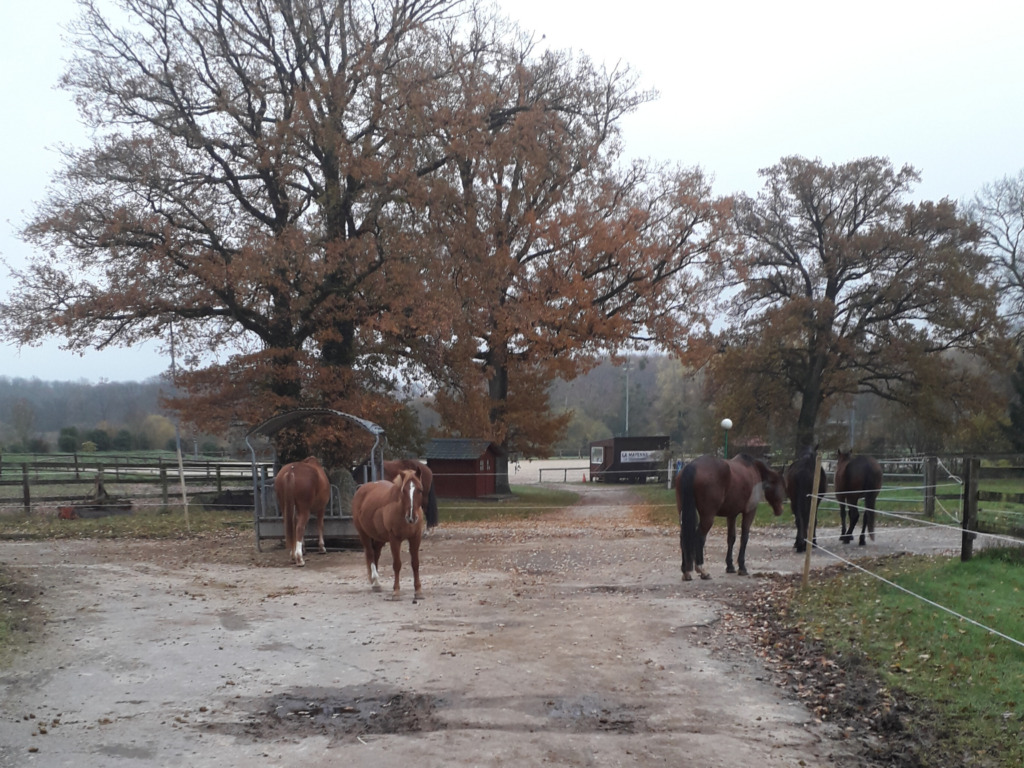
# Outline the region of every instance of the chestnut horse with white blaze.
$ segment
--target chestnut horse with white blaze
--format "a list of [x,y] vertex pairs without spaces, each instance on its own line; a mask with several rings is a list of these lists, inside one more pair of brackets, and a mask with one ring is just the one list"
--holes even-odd
[[364,484],[357,489],[352,502],[352,517],[364,551],[370,583],[374,591],[381,591],[378,566],[381,552],[385,543],[390,545],[393,561],[394,578],[393,599],[400,599],[401,543],[408,540],[414,580],[414,599],[423,599],[419,573],[419,551],[425,525],[425,516],[423,508],[423,486],[416,470],[407,469],[398,473],[392,481],[380,481]]
[[393,481],[402,470],[415,470],[421,483],[423,493],[426,499],[426,505],[424,509],[427,529],[437,527],[439,520],[438,505],[436,493],[433,482],[433,472],[426,464],[412,459],[384,460],[383,465],[384,480]]
[[677,475],[674,482],[678,511],[680,515],[683,580],[691,580],[694,566],[703,580],[711,578],[704,568],[704,553],[706,537],[716,516],[726,517],[728,525],[727,573],[735,573],[732,556],[736,535],[736,517],[742,515],[742,530],[738,561],[740,575],[748,575],[745,565],[745,552],[748,541],[750,527],[760,501],[768,500],[776,517],[782,514],[786,492],[782,477],[763,462],[747,454],[742,454],[728,460],[713,456],[702,456],[685,465]]
[[305,530],[311,514],[315,514],[318,522],[319,552],[326,553],[324,538],[324,518],[326,507],[330,500],[330,484],[323,467],[317,459],[311,456],[302,461],[285,465],[276,473],[274,485],[278,508],[284,520],[285,539],[290,561],[300,567],[304,566],[303,545]]

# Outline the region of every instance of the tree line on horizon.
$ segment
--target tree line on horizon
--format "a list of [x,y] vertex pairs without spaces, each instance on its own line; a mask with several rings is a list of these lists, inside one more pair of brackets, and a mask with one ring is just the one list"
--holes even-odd
[[[704,421],[728,412],[738,438],[785,441],[792,450],[828,434],[834,411],[862,405],[865,396],[961,446],[1006,439],[1024,291],[1017,262],[1024,221],[1024,176],[993,183],[966,206],[951,200],[912,202],[919,171],[874,156],[834,165],[793,155],[764,170],[758,195],[717,196],[702,170],[624,159],[620,122],[653,98],[627,66],[607,69],[578,54],[548,49],[494,10],[452,0],[319,0],[301,5],[247,0],[122,0],[133,22],[121,29],[88,0],[69,32],[76,51],[61,82],[95,133],[89,146],[65,150],[63,168],[22,232],[39,253],[0,306],[0,337],[24,345],[56,335],[75,351],[156,339],[173,346],[181,364],[165,406],[182,420],[221,435],[289,408],[321,405],[364,415],[408,445],[418,428],[407,384],[429,393],[442,433],[488,437],[512,452],[539,456],[601,422],[606,399],[569,408],[558,382],[581,382],[608,357],[659,351],[671,356],[665,386],[691,392]],[[312,449],[346,462],[362,449],[358,436],[325,424],[280,434],[281,458],[301,458]],[[666,398],[660,413],[671,431],[674,411]]]

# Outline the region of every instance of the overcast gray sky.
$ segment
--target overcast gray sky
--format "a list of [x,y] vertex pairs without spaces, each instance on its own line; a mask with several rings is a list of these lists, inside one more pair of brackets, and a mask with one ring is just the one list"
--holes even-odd
[[[922,174],[918,198],[968,198],[984,183],[1024,169],[1024,2],[984,0],[970,2],[866,0],[856,3],[727,0],[714,3],[660,2],[656,0],[557,2],[550,0],[507,0],[501,5],[526,28],[546,36],[544,44],[579,51],[604,64],[628,63],[641,73],[644,87],[658,89],[660,98],[623,123],[627,154],[701,166],[715,177],[716,193],[759,190],[757,171],[792,153],[836,163],[870,155],[888,156],[895,164],[912,163]],[[31,252],[14,234],[43,193],[59,158],[53,149],[58,143],[81,144],[87,139],[67,94],[54,88],[65,64],[60,25],[77,15],[74,0],[38,0],[27,3],[5,2],[0,13],[0,103],[5,107],[0,129],[0,255],[15,267],[23,265]],[[133,380],[160,374],[169,364],[152,345],[80,356],[61,351],[55,342],[36,349],[0,346],[0,375],[49,380]],[[0,273],[0,295],[7,294],[7,271]]]

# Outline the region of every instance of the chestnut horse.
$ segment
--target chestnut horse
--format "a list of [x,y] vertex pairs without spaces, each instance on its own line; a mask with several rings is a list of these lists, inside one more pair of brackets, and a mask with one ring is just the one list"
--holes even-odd
[[432,528],[438,525],[439,520],[437,496],[433,484],[433,477],[431,469],[424,463],[410,459],[383,461],[384,480],[392,481],[403,470],[410,469],[416,471],[422,485],[422,491],[426,498],[425,515],[427,528]]
[[[802,553],[806,551],[813,485],[814,468],[816,463],[816,448],[807,447],[796,460],[787,467],[783,474],[787,493],[796,523],[796,535],[795,548],[797,552]],[[827,491],[827,478],[824,469],[820,467],[818,492],[819,500]],[[812,542],[816,543],[816,530],[811,533]]]
[[[851,452],[838,451],[838,458],[835,475],[835,495],[839,504],[842,530],[840,540],[844,543],[851,543],[859,515],[857,500],[864,498],[864,518],[859,539],[859,545],[866,545],[865,528],[874,542],[875,516],[875,508],[878,494],[882,485],[883,473],[878,463],[873,457],[865,455],[852,456]],[[849,507],[850,528],[846,527],[847,507]]]
[[407,469],[399,472],[393,481],[380,481],[363,484],[357,489],[352,502],[352,517],[364,551],[370,583],[374,591],[381,591],[378,567],[381,552],[385,543],[390,545],[393,561],[394,578],[393,599],[400,599],[399,579],[401,567],[400,551],[402,540],[408,540],[414,580],[414,599],[423,599],[419,571],[419,550],[425,525],[422,484],[416,471]]
[[736,535],[736,517],[742,514],[742,530],[738,561],[740,575],[746,575],[745,554],[751,524],[760,500],[767,499],[777,517],[782,514],[785,497],[785,488],[781,476],[761,461],[745,453],[728,460],[712,456],[702,456],[685,465],[677,475],[674,482],[678,511],[680,515],[683,580],[691,580],[694,565],[703,580],[711,577],[703,568],[706,537],[716,516],[726,517],[728,525],[727,573],[735,573],[732,556]]
[[285,465],[276,473],[274,485],[278,508],[284,520],[285,538],[290,560],[300,567],[304,566],[303,545],[306,527],[312,513],[315,513],[318,523],[319,551],[325,554],[324,531],[324,517],[326,507],[330,500],[330,485],[324,469],[318,460],[311,456],[302,461]]

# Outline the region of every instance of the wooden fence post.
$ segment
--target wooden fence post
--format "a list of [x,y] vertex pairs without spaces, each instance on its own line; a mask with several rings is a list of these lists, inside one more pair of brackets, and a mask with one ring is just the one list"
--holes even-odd
[[216,467],[216,478],[217,492],[219,495],[222,491],[222,482],[221,465],[218,463]]
[[815,527],[818,502],[819,486],[821,471],[821,455],[815,451],[815,462],[810,511],[807,531],[805,537],[806,551],[802,579],[802,587],[806,589],[809,585],[809,574]]
[[978,524],[977,515],[979,476],[980,478],[980,459],[972,458],[964,461],[964,474],[963,499],[962,544],[961,561],[966,562],[971,559],[973,552],[973,543]]
[[161,457],[159,468],[159,476],[161,485],[162,499],[162,504],[165,508],[168,504],[168,479],[166,467],[163,463]]
[[31,505],[30,490],[28,464],[23,462],[22,467],[23,491],[23,496],[24,510],[26,515],[31,513]]
[[74,455],[75,477],[76,481],[80,479],[77,451],[75,451],[73,455]]
[[936,457],[929,457],[924,459],[923,467],[924,471],[924,516],[927,518],[933,518],[935,514],[937,467],[938,461]]

